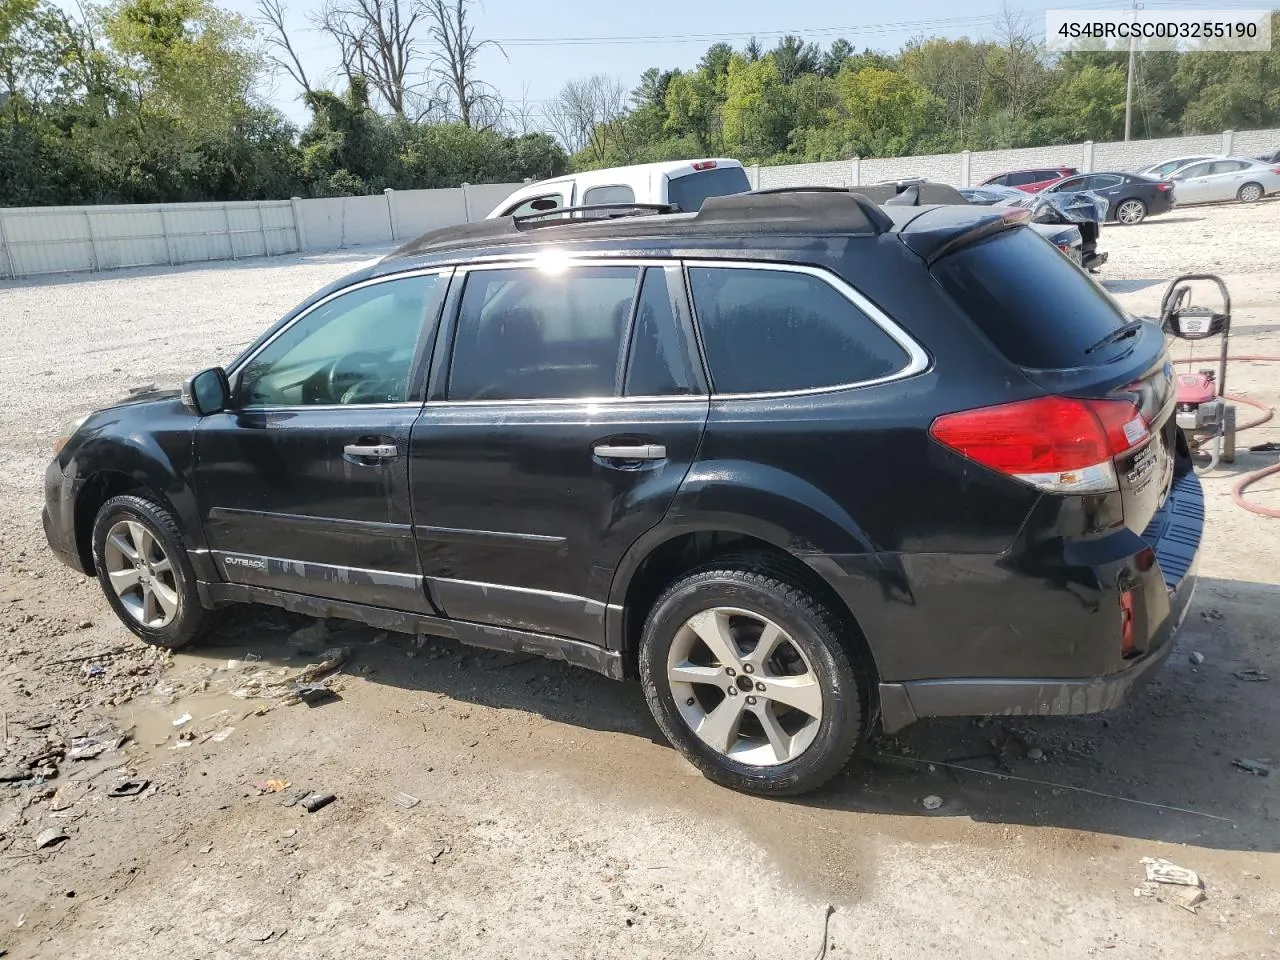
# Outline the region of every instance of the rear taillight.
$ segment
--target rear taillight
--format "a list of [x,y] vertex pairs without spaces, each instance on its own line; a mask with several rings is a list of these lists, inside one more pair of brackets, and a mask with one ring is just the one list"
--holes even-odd
[[1173,185],[1168,183],[1156,183],[1156,189],[1162,192],[1166,192],[1173,189]]
[[693,162],[691,165],[694,171],[703,171],[716,168],[717,162],[713,160]]
[[1148,439],[1150,430],[1133,402],[1126,400],[1081,399],[1051,396],[942,415],[933,422],[929,432],[937,442],[984,466],[1048,492],[1076,494],[1105,492],[1119,489],[1113,461]]
[[1280,175],[1280,166],[1277,166],[1272,168],[1272,173]]

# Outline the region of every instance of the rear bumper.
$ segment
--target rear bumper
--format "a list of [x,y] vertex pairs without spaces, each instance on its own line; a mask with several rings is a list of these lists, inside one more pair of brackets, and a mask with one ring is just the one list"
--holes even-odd
[[1145,617],[1150,625],[1141,656],[1127,662],[1116,672],[1091,677],[1053,678],[957,678],[915,680],[879,684],[882,724],[889,734],[925,717],[968,716],[1061,716],[1097,713],[1117,707],[1167,659],[1174,645],[1174,635],[1186,616],[1197,580],[1198,555],[1204,520],[1203,494],[1198,478],[1190,471],[1174,482],[1168,497],[1141,537],[1156,554],[1156,566],[1148,576],[1162,580],[1144,586],[1168,603],[1147,601]]

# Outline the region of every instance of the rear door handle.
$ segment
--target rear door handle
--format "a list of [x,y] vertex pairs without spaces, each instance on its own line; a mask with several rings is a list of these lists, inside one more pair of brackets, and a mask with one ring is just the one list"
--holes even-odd
[[372,445],[356,444],[349,444],[344,447],[344,454],[349,457],[383,460],[397,458],[399,449],[393,444],[376,444]]
[[616,445],[602,444],[594,447],[595,456],[605,459],[636,460],[661,460],[667,457],[666,446],[658,444],[628,445]]

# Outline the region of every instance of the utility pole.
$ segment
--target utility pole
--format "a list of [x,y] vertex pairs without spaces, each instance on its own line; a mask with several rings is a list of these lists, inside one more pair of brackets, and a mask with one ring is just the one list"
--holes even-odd
[[[1136,38],[1131,32],[1126,91],[1124,139],[1127,143],[1131,138],[1133,94],[1135,81],[1136,49]],[[1141,5],[1135,0],[1132,7],[1135,14],[1134,23],[1136,26],[1136,12]]]

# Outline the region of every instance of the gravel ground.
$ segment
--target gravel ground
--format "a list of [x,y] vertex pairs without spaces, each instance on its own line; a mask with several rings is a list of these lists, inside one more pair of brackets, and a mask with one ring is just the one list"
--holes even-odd
[[[0,771],[108,725],[133,731],[133,742],[91,760],[47,760],[48,783],[0,784],[0,955],[26,958],[311,956],[624,957],[817,957],[846,957],[1280,957],[1280,812],[1275,777],[1253,776],[1231,765],[1239,757],[1280,759],[1278,522],[1248,514],[1230,502],[1231,483],[1276,455],[1247,453],[1206,481],[1209,518],[1197,597],[1172,659],[1132,703],[1101,718],[928,722],[872,745],[831,787],[798,802],[762,801],[711,787],[662,742],[637,689],[562,665],[336,625],[324,636],[306,620],[252,607],[233,612],[211,645],[171,658],[145,649],[114,621],[96,586],[58,565],[45,549],[38,516],[49,441],[60,422],[146,384],[172,385],[199,367],[227,359],[290,305],[373,254],[362,253],[108,274],[0,286],[0,426]],[[1179,271],[1221,270],[1236,297],[1234,354],[1280,354],[1280,202],[1182,210],[1135,228],[1107,228],[1101,242],[1112,256],[1101,277],[1137,312],[1154,312],[1167,279]],[[313,707],[236,696],[293,674],[334,646],[350,650],[330,703]],[[1208,899],[1192,912],[1170,892],[1138,897],[1145,857],[1163,857],[1200,872]],[[1242,362],[1230,368],[1232,390],[1275,405],[1280,389],[1273,367]],[[315,814],[285,804],[301,788],[333,793],[338,799]],[[108,796],[120,769],[151,782],[139,797]],[[1280,480],[1260,483],[1255,501],[1280,508]],[[38,850],[34,838],[53,827],[68,839]],[[1249,443],[1280,439],[1271,423],[1246,434]],[[1276,679],[1251,683],[1235,676],[1253,668]]]

